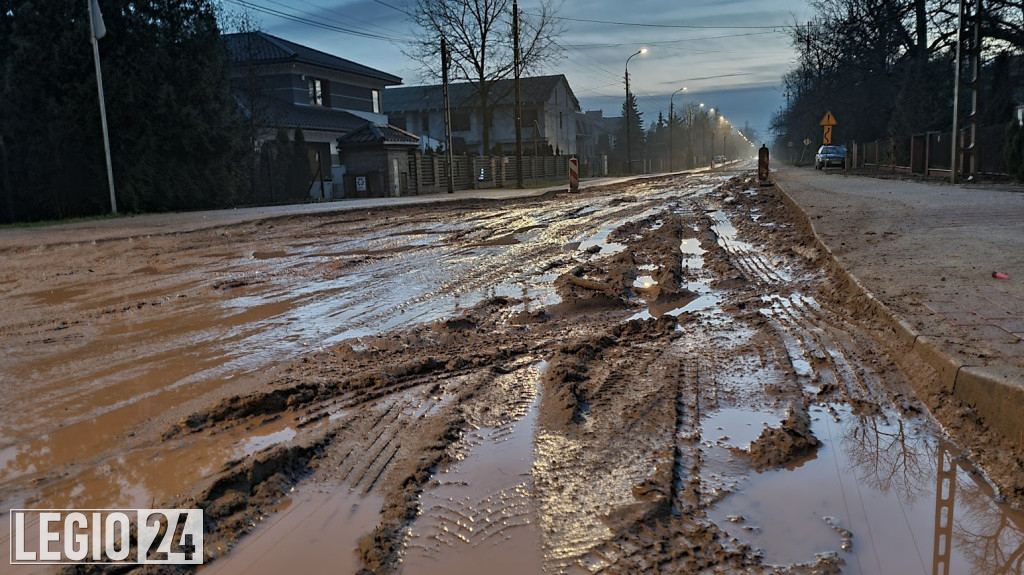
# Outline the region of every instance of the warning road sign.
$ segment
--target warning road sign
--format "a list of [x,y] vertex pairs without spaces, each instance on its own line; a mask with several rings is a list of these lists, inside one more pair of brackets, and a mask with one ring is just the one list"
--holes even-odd
[[831,111],[827,111],[826,114],[819,124],[823,127],[823,137],[822,141],[823,145],[828,145],[832,143],[832,127],[838,124]]

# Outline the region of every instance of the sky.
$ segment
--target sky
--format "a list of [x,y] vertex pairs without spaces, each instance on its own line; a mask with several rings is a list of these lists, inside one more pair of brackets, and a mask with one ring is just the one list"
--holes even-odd
[[[796,56],[785,30],[796,23],[808,21],[812,13],[807,0],[563,0],[556,13],[564,30],[558,40],[563,56],[544,70],[544,74],[564,74],[583,110],[602,110],[605,116],[620,116],[625,93],[624,76],[627,58],[631,90],[636,98],[646,126],[657,120],[659,112],[668,117],[671,102],[679,111],[692,103],[715,109],[740,131],[749,124],[760,143],[767,140],[770,118],[786,103],[781,83],[783,74],[793,67]],[[240,11],[247,4],[262,31],[401,77],[405,86],[434,82],[422,76],[415,63],[402,53],[401,42],[411,34],[411,25],[405,13],[414,0],[224,0],[226,12]],[[519,0],[520,11],[527,15],[537,11],[538,0]],[[629,58],[642,48],[648,53]]]

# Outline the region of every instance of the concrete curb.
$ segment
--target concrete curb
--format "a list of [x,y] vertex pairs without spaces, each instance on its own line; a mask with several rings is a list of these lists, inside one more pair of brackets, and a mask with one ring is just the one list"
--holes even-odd
[[987,427],[1002,434],[1018,451],[1024,447],[1024,418],[1019,417],[1024,411],[1024,378],[1018,368],[1007,366],[974,366],[945,351],[940,342],[929,336],[921,334],[904,319],[891,311],[866,288],[841,264],[819,235],[813,223],[801,206],[795,202],[779,183],[774,183],[784,203],[810,232],[816,245],[826,256],[828,266],[865,298],[871,313],[885,322],[898,342],[909,350],[935,371],[937,380],[944,390],[973,408]]

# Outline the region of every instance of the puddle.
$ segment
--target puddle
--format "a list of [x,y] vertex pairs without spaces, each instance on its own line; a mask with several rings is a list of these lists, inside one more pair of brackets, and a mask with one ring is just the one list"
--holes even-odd
[[540,534],[535,524],[535,510],[532,502],[533,484],[531,475],[534,459],[535,421],[540,400],[539,373],[547,366],[543,362],[529,372],[535,377],[516,383],[521,386],[520,410],[510,421],[498,426],[478,429],[467,433],[458,462],[435,477],[436,484],[421,494],[421,516],[413,523],[401,572],[418,575],[439,575],[478,574],[484,564],[489,575],[543,573],[543,560],[540,548]]
[[346,486],[305,485],[300,487],[282,503],[282,508],[273,513],[253,531],[242,538],[228,554],[198,570],[205,575],[278,575],[282,573],[355,573],[362,566],[356,554],[358,540],[378,523],[384,498],[373,494],[362,495],[351,490]]
[[[644,220],[661,210],[649,209],[629,218],[604,224],[597,233],[585,238],[575,238],[571,243],[578,243],[578,251],[585,252],[595,249],[602,256],[609,256],[617,254],[626,249],[627,245],[619,243],[607,241],[608,236],[617,229],[628,223]],[[655,230],[662,226],[662,221],[652,224]]]
[[250,455],[279,443],[287,442],[296,437],[297,433],[294,429],[290,427],[265,435],[246,438],[239,445],[238,450],[243,454]]
[[[652,307],[636,314],[629,319],[645,320],[666,315],[678,316],[684,313],[704,313],[710,316],[718,312],[718,307],[722,300],[722,296],[717,293],[710,285],[713,276],[704,269],[704,255],[706,251],[701,247],[699,238],[688,238],[681,241],[680,248],[682,255],[682,265],[685,277],[692,279],[682,286],[698,296],[679,307],[669,305],[665,306]],[[638,277],[637,282],[642,279]]]
[[816,554],[833,550],[847,563],[844,572],[863,574],[922,573],[929,575],[956,573],[983,573],[987,575],[1021,573],[1019,558],[1024,551],[1024,514],[997,503],[982,476],[929,428],[892,415],[859,418],[844,406],[833,406],[840,418],[837,423],[824,407],[816,406],[811,409],[813,431],[823,444],[816,453],[789,468],[752,475],[739,491],[726,497],[708,514],[732,536],[764,550],[768,564],[787,564],[813,560]]
[[740,408],[724,408],[701,417],[701,436],[703,440],[742,449],[748,449],[751,443],[759,437],[765,427],[777,427],[783,419],[784,415]]
[[621,223],[618,222],[604,225],[595,235],[579,242],[578,251],[587,252],[596,248],[599,253],[604,256],[608,256],[616,254],[626,249],[626,244],[607,241],[607,236],[621,226]]

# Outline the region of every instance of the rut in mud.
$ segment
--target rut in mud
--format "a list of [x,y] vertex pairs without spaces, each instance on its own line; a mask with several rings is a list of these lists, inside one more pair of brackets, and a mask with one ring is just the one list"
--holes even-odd
[[[138,305],[90,301],[61,324],[42,313],[7,331],[25,334],[20,370],[28,379],[47,357],[33,361],[29,343],[48,329],[69,343],[99,337],[112,351],[103,363],[84,352],[78,375],[51,370],[57,400],[91,399],[69,423],[35,431],[14,422],[3,434],[43,443],[99,422],[124,441],[119,449],[100,445],[55,452],[45,466],[20,450],[8,457],[0,481],[25,506],[123,505],[131,490],[169,507],[199,505],[206,510],[210,572],[273,572],[272,554],[307,557],[306,570],[421,573],[498,572],[938,573],[945,562],[956,572],[1019,573],[1024,521],[996,498],[982,476],[947,438],[911,388],[915,368],[877,338],[885,329],[854,313],[854,288],[830,275],[824,255],[775,194],[743,177],[676,176],[620,188],[525,201],[445,207],[443,216],[422,208],[277,220],[194,234],[180,249],[221,273],[216,281],[165,267],[167,255],[152,254],[153,281],[136,285]],[[132,379],[140,389],[113,395],[118,362],[155,373],[171,364],[186,342],[197,362],[162,377]],[[153,335],[142,362],[129,360],[139,330]],[[94,488],[112,483],[124,486],[120,500],[103,501]],[[90,390],[64,390],[78,376],[95,382]],[[111,318],[132,314],[131,330]],[[156,397],[162,416],[148,412]],[[315,551],[302,545],[325,537]]]

